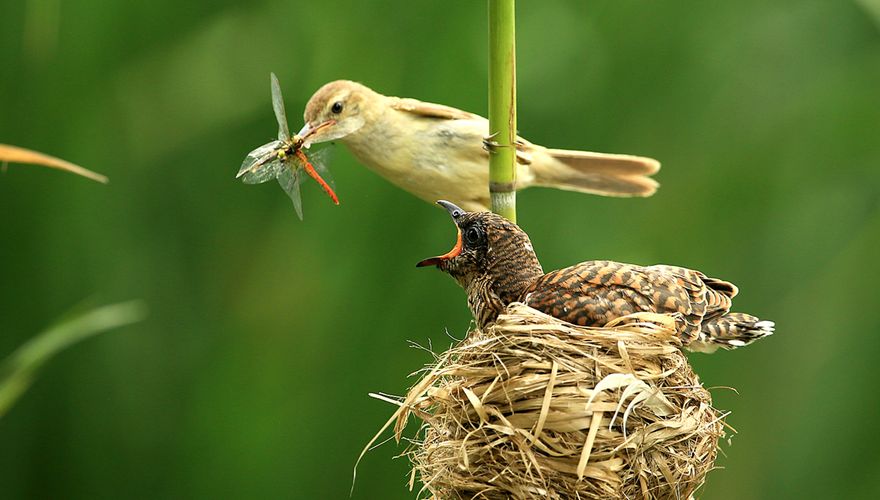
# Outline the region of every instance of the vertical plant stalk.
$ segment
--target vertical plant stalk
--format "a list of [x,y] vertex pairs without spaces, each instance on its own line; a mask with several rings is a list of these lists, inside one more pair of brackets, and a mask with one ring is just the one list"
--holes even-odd
[[512,222],[516,222],[516,151],[515,147],[516,133],[515,21],[515,0],[488,0],[489,34],[489,87],[490,169],[490,183],[489,187],[492,211],[503,216]]

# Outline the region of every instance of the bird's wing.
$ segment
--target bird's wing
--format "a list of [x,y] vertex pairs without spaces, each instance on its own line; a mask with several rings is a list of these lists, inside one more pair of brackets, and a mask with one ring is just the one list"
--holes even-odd
[[732,299],[738,292],[737,287],[732,283],[715,278],[711,278],[700,272],[676,266],[662,265],[656,265],[646,268],[652,271],[670,275],[674,277],[678,286],[683,286],[688,290],[694,303],[705,302],[704,317],[708,319],[729,312],[732,304]]
[[425,102],[410,98],[391,98],[390,107],[397,110],[429,118],[452,120],[456,120],[460,119],[467,120],[482,118],[478,115],[452,107],[433,103]]
[[[637,156],[551,149],[533,144],[521,137],[516,137],[516,160],[518,164],[527,167],[518,180],[519,188],[536,185],[609,196],[651,196],[659,184],[648,176],[659,171],[660,163],[654,159]],[[474,149],[468,149],[468,158],[477,158],[474,154],[479,144],[477,137],[487,141],[489,133],[488,121],[479,115],[448,106],[406,98],[389,97],[389,106],[393,109],[425,118],[437,120],[446,120],[460,133],[459,125],[470,132],[478,131],[479,136],[466,134]],[[479,151],[482,158],[488,158],[487,148],[483,146]]]
[[[485,141],[489,133],[488,121],[482,116],[445,105],[425,102],[410,98],[391,98],[390,107],[397,110],[414,114],[422,117],[446,120],[466,120],[475,122],[486,128],[482,136]],[[531,152],[533,145],[521,137],[517,137],[516,144],[516,161],[520,164],[527,165],[531,163]],[[482,148],[482,156],[488,158],[489,153],[486,147]]]
[[722,291],[712,290],[704,280],[705,276],[699,272],[671,266],[659,266],[645,267],[608,261],[589,261],[543,275],[524,295],[524,301],[530,306],[569,322],[589,326],[601,326],[615,318],[636,312],[678,313],[683,321],[683,333],[688,337],[695,337],[699,332],[699,323],[711,305],[713,313],[729,306],[729,296]]
[[[660,169],[660,163],[652,158],[629,155],[601,153],[558,149],[546,149],[537,145],[555,159],[560,161],[575,170],[592,174],[622,176],[653,175]],[[482,116],[445,105],[421,101],[417,99],[390,97],[390,108],[424,117],[448,120],[477,120],[487,122]],[[530,164],[532,154],[536,146],[522,137],[516,137],[517,161],[522,164]],[[486,136],[490,132],[486,129]]]

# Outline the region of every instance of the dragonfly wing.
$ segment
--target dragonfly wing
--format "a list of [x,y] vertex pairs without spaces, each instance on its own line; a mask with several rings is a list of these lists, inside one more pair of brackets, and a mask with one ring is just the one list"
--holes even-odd
[[251,171],[256,170],[261,168],[277,155],[277,150],[284,144],[280,141],[275,141],[261,146],[248,153],[244,160],[235,178],[239,178]]
[[288,140],[290,136],[283,99],[280,87],[280,84],[275,74],[271,73],[270,77],[271,83],[271,88],[272,102],[275,115],[279,125],[279,130],[278,139],[283,141]]
[[241,176],[241,180],[246,184],[261,184],[276,178],[280,172],[287,169],[287,168],[281,160],[274,156],[273,159],[246,173]]
[[303,181],[305,173],[302,168],[298,168],[293,171],[293,175],[295,180],[295,185],[296,197],[292,199],[295,209],[300,219],[303,220],[302,203],[300,194]]
[[282,165],[277,177],[278,181],[282,188],[290,198],[293,203],[294,208],[300,220],[303,220],[302,201],[300,191],[302,168],[293,169],[286,165]]
[[310,162],[318,174],[323,178],[333,191],[335,191],[336,187],[333,177],[326,165],[329,159],[331,150],[330,148],[323,148],[307,156]]

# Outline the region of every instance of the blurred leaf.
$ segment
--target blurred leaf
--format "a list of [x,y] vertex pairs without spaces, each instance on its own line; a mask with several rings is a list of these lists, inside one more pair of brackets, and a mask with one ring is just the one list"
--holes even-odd
[[61,159],[30,150],[9,145],[0,144],[0,162],[11,162],[33,164],[64,170],[105,184],[109,181],[107,177]]
[[865,11],[872,19],[877,25],[880,29],[880,0],[856,0],[856,4],[862,7]]
[[142,320],[146,313],[146,307],[142,301],[131,301],[99,308],[60,323],[27,342],[5,359],[0,367],[0,418],[30,385],[37,370],[54,355],[71,345],[102,332]]

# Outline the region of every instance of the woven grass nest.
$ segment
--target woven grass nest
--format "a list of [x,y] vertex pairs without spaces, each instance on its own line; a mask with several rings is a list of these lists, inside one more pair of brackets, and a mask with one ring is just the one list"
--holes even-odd
[[616,321],[602,328],[584,328],[565,323],[520,304],[512,304],[495,324],[483,331],[475,330],[457,346],[439,356],[402,401],[394,417],[396,439],[401,439],[409,416],[414,415],[424,422],[406,453],[414,465],[410,488],[418,477],[424,485],[421,493],[439,499],[478,498],[583,498],[689,498],[703,482],[716,457],[719,438],[723,436],[723,415],[711,406],[711,398],[682,353],[671,315],[637,314]]

